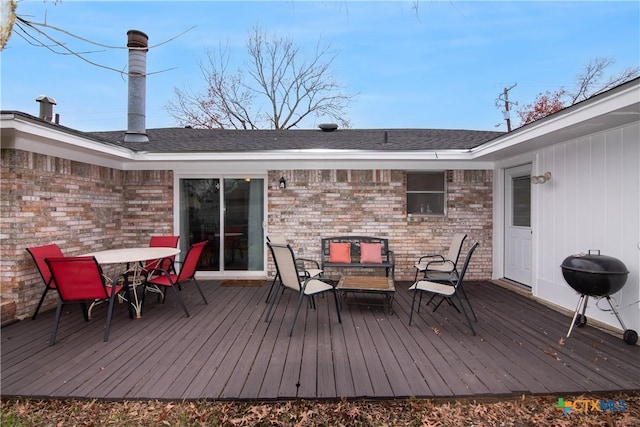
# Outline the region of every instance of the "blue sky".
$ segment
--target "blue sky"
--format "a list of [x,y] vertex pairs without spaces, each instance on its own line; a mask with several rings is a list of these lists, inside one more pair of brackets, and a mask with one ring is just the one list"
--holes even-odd
[[[537,93],[571,87],[582,68],[595,57],[610,57],[616,61],[610,72],[640,65],[640,1],[577,2],[465,1],[323,1],[319,2],[301,1],[192,1],[61,1],[23,0],[18,3],[17,14],[35,22],[44,22],[97,42],[121,49],[106,49],[83,43],[70,45],[76,50],[97,52],[85,55],[93,61],[124,71],[127,65],[126,32],[133,28],[147,33],[151,46],[164,42],[195,26],[191,31],[148,51],[147,72],[154,73],[147,78],[147,128],[175,126],[175,121],[164,109],[173,96],[175,87],[197,90],[203,83],[198,62],[206,58],[205,49],[228,45],[232,57],[240,67],[246,59],[246,38],[254,24],[291,39],[310,55],[320,39],[338,53],[332,69],[345,92],[358,94],[345,114],[355,128],[429,128],[506,130],[502,112],[494,103],[504,88],[517,84],[509,93],[510,100],[522,106],[533,101]],[[126,129],[127,123],[127,81],[119,73],[94,66],[71,56],[57,55],[46,49],[30,46],[15,32],[0,55],[1,79],[1,108],[38,115],[39,107],[35,100],[40,94],[54,97],[61,124],[85,131]],[[320,118],[305,122],[305,129],[327,121]]]

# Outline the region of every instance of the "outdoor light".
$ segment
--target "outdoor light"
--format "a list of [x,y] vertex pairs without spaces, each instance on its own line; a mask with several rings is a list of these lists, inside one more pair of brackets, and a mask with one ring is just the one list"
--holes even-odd
[[282,189],[286,189],[286,181],[284,177],[281,177],[279,181],[279,188]]
[[551,172],[547,172],[543,175],[535,176],[531,176],[531,183],[534,184],[543,184],[551,180]]

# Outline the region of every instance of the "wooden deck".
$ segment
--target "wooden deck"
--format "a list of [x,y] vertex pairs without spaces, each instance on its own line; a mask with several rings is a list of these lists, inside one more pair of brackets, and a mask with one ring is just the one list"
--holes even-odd
[[261,287],[220,287],[220,281],[202,281],[210,305],[205,306],[192,285],[182,290],[191,317],[185,318],[170,292],[165,305],[155,305],[155,297],[146,302],[142,319],[129,320],[124,304],[116,309],[109,343],[101,341],[106,309],[98,307],[94,312],[95,320],[85,324],[76,306],[62,316],[55,346],[48,346],[54,311],[42,312],[35,321],[25,320],[1,329],[1,396],[120,399],[205,399],[260,400],[306,398],[314,399],[497,396],[614,392],[640,389],[640,346],[628,346],[621,338],[591,327],[573,330],[572,337],[562,344],[570,322],[570,318],[509,290],[487,282],[469,282],[466,287],[479,319],[476,325],[477,337],[471,334],[462,316],[445,303],[434,313],[424,305],[411,327],[408,323],[411,295],[407,290],[409,283],[398,283],[392,315],[379,306],[345,305],[342,310],[343,324],[337,322],[333,298],[318,299],[318,310],[302,309],[292,336],[287,335],[295,304],[293,293],[285,291],[269,324],[264,322],[268,284]]

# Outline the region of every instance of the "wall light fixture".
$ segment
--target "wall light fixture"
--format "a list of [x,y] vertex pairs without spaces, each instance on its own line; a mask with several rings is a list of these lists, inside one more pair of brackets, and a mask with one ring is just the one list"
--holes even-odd
[[552,177],[551,172],[547,172],[543,175],[535,176],[531,176],[531,183],[534,184],[543,184],[549,181]]

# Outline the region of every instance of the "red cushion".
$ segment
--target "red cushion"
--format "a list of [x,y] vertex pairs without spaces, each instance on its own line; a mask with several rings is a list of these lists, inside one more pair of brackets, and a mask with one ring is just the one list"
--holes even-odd
[[350,249],[351,243],[349,242],[342,243],[330,242],[330,247],[329,262],[338,263],[351,263]]
[[361,255],[360,260],[361,263],[382,263],[381,247],[381,243],[361,243],[360,248]]

